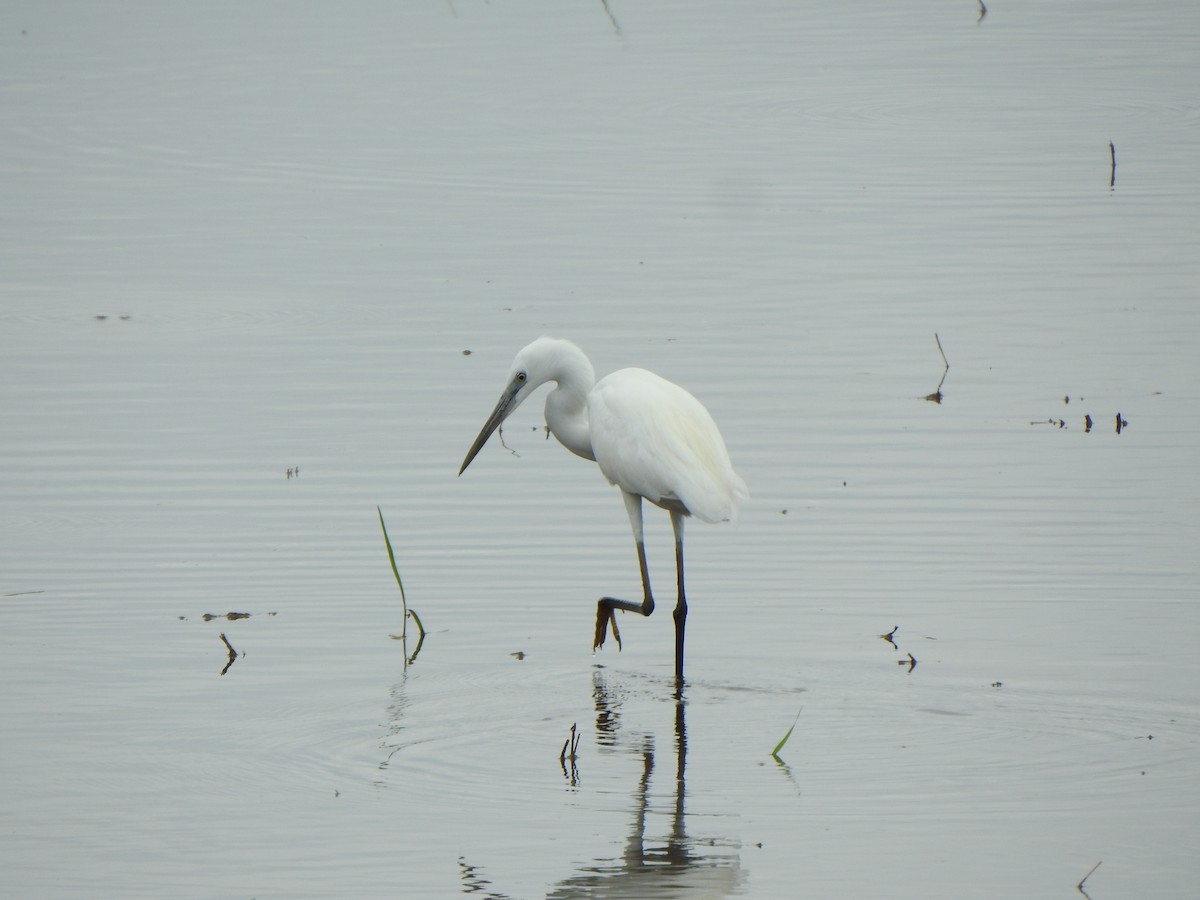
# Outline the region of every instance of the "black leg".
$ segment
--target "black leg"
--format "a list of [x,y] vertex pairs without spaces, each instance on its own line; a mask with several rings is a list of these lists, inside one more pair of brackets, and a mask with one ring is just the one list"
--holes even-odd
[[594,646],[594,650],[603,646],[610,622],[619,650],[621,647],[621,641],[615,615],[617,609],[638,613],[645,616],[651,615],[655,606],[651,591],[648,570],[643,541],[637,541],[637,550],[641,575],[644,591],[644,598],[641,604],[607,596],[598,601]]
[[677,604],[673,613],[676,634],[675,657],[675,671],[677,684],[683,684],[683,675],[685,630],[688,607],[685,593],[683,547],[683,514],[672,511],[671,516],[676,543],[677,587]]

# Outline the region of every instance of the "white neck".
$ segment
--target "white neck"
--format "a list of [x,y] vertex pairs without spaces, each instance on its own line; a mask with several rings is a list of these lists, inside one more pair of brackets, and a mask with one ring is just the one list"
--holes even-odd
[[551,432],[562,445],[575,454],[589,460],[594,460],[590,437],[590,427],[587,406],[587,398],[595,382],[594,370],[586,356],[573,345],[567,345],[572,352],[561,352],[555,361],[554,370],[549,379],[557,382],[557,386],[547,397],[544,411],[547,424]]

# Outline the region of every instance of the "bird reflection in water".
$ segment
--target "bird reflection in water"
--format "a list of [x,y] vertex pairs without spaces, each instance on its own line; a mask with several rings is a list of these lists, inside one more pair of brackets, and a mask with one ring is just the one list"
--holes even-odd
[[[642,758],[642,769],[632,794],[633,814],[623,853],[620,857],[597,860],[552,888],[546,897],[560,899],[586,897],[621,898],[723,897],[732,894],[744,878],[736,845],[690,837],[686,825],[686,763],[687,753],[686,708],[683,685],[677,683],[671,688],[674,711],[674,783],[669,826],[665,837],[656,837],[653,822],[658,810],[651,808],[651,785],[656,767],[655,736],[646,733],[633,738],[629,750]],[[621,750],[620,689],[610,689],[601,669],[595,670],[594,687],[597,743]]]
[[[670,810],[670,820],[665,836],[658,836],[654,823],[661,804],[651,802],[651,787],[657,762],[654,735],[621,736],[621,688],[611,688],[599,668],[593,677],[596,714],[596,743],[602,748],[633,753],[642,758],[641,772],[633,789],[633,813],[623,851],[620,856],[597,859],[583,866],[575,874],[551,887],[545,896],[554,900],[589,897],[628,898],[669,898],[724,897],[734,894],[746,877],[734,842],[688,836],[686,811],[687,727],[683,684],[673,684],[671,698],[675,710],[674,757],[674,788]],[[495,891],[480,868],[459,859],[464,893],[502,900],[507,896]]]

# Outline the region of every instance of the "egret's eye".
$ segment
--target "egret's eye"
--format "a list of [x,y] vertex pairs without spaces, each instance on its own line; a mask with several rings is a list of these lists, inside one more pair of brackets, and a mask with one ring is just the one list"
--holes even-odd
[[515,378],[516,382],[520,383],[524,383],[527,379],[527,373],[522,371],[523,372],[518,372]]

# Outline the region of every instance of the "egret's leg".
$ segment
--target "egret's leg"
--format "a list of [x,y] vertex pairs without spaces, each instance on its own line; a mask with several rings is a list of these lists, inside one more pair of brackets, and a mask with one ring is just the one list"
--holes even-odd
[[676,635],[675,660],[676,679],[680,684],[683,680],[684,645],[687,610],[684,582],[683,540],[684,532],[684,514],[673,510],[670,513],[675,539],[677,574],[677,604],[673,613]]
[[621,642],[614,611],[619,609],[638,613],[645,616],[651,615],[655,604],[652,596],[644,545],[641,496],[622,491],[622,495],[625,503],[636,545],[644,593],[644,600],[640,603],[605,596],[598,601],[594,649],[602,647],[605,641],[610,623],[620,650]]

